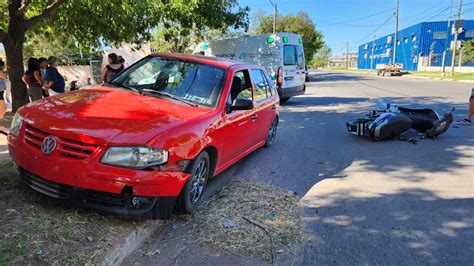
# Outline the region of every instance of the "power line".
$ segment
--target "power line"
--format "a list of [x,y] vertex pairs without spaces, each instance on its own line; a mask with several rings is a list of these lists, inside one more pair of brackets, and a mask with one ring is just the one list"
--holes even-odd
[[371,14],[361,17],[355,18],[350,20],[337,22],[331,22],[323,20],[319,20],[322,22],[327,23],[329,23],[324,26],[336,25],[352,23],[356,21],[364,20],[368,18],[376,16],[387,13],[394,10],[393,8],[385,10],[375,13]]
[[387,20],[386,20],[381,24],[373,31],[368,34],[362,38],[354,42],[353,43],[353,44],[357,44],[371,36],[373,36],[377,31],[388,23],[395,15],[394,12],[392,15],[387,18]]

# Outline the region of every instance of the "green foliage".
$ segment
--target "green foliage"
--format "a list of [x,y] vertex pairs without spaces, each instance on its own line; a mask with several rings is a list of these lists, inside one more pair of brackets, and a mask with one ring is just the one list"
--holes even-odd
[[312,67],[317,68],[322,67],[326,67],[328,63],[331,53],[331,49],[329,46],[325,45],[322,45],[324,46],[320,49],[318,51],[314,56],[310,64],[311,66]]
[[468,63],[469,62],[473,63],[474,61],[474,39],[472,39],[468,41],[463,41],[462,46],[462,64]]
[[199,40],[203,39],[203,36],[210,32],[224,32],[229,28],[236,30],[243,28],[245,31],[248,27],[248,7],[241,8],[236,0],[197,0],[192,2],[187,2],[181,5],[176,4],[167,8],[172,16],[162,18],[153,39],[152,47],[162,52],[176,52],[180,53],[185,52],[188,47]]
[[46,33],[32,33],[28,35],[24,47],[24,58],[35,57],[37,58],[42,57],[48,58],[50,56],[54,56],[58,58],[60,65],[87,65],[92,60],[101,60],[102,56],[100,52],[94,49],[91,49],[87,47],[81,47],[78,41],[69,36],[60,39],[58,38],[53,38],[45,32]]
[[[314,55],[323,45],[323,36],[321,32],[317,30],[308,13],[302,11],[294,15],[295,14],[281,15],[277,15],[276,26],[276,32],[288,32],[300,34],[302,36],[306,61],[311,62]],[[256,18],[258,25],[255,32],[258,34],[273,33],[273,14],[267,15],[261,13],[257,13]]]

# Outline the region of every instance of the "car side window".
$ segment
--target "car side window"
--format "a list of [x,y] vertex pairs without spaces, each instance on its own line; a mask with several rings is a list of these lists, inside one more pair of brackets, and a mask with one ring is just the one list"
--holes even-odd
[[305,67],[305,63],[303,49],[301,46],[296,46],[297,50],[297,54],[298,64],[299,69],[304,69]]
[[265,77],[262,71],[257,69],[253,69],[255,70],[251,70],[251,73],[252,79],[255,85],[255,95],[256,101],[258,101],[263,100],[271,96],[270,87],[270,86]]
[[243,98],[251,100],[253,100],[252,92],[252,88],[250,78],[250,74],[249,76],[248,70],[242,70],[235,73],[233,79],[230,96],[231,103],[232,102],[237,98]]

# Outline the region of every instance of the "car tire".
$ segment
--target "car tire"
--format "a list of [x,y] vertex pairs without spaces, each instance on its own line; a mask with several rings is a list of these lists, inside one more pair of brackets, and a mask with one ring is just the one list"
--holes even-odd
[[265,143],[265,147],[269,147],[273,145],[275,140],[278,126],[278,117],[275,117],[270,126]]
[[291,97],[286,97],[284,98],[280,98],[280,102],[283,103],[287,102],[290,98]]
[[[191,175],[188,180],[185,184],[178,198],[177,207],[179,212],[186,213],[192,213],[197,207],[204,191],[206,187],[210,172],[210,161],[209,156],[207,152],[203,151],[194,159],[192,163],[189,167],[187,172]],[[197,195],[194,193],[199,193]]]
[[176,197],[158,197],[152,212],[152,219],[166,220],[170,218],[171,216],[176,203]]

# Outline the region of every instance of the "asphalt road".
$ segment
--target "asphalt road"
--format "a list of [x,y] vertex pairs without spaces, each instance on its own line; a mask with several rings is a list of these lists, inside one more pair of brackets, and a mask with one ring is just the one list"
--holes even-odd
[[[369,75],[318,71],[312,73],[306,95],[293,98],[282,106],[280,124],[276,143],[273,147],[256,151],[211,183],[215,188],[230,178],[253,180],[296,192],[301,196],[300,204],[305,233],[297,264],[310,265],[398,264],[402,265],[425,264],[441,264],[474,265],[474,126],[454,126],[437,140],[420,140],[417,145],[396,140],[377,142],[359,138],[346,132],[345,121],[363,116],[380,99],[403,106],[426,106],[434,108],[440,113],[456,106],[456,118],[460,119],[466,113],[468,97],[474,84],[454,82],[411,79],[396,77],[378,77]],[[189,259],[184,255],[183,262],[224,264],[229,261],[241,264],[253,264],[257,262],[233,257],[225,260],[215,255],[219,252],[206,248],[191,254]],[[124,263],[152,263],[151,257],[144,261],[137,252]],[[157,244],[148,243],[140,252],[157,248]],[[162,232],[154,239],[166,240],[167,233]],[[172,261],[162,260],[160,264]],[[183,256],[175,253],[174,257]]]

